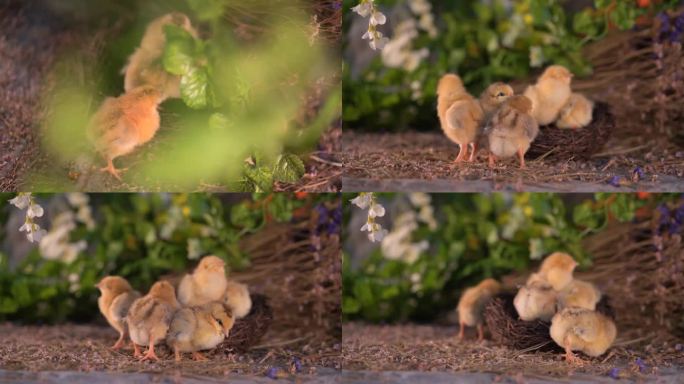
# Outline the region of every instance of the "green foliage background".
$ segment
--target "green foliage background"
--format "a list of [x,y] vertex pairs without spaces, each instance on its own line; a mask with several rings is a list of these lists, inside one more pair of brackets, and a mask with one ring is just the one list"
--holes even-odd
[[[80,223],[70,234],[70,241],[86,240],[88,247],[71,263],[44,259],[36,245],[19,265],[10,269],[8,255],[0,253],[0,319],[31,323],[36,322],[89,321],[97,316],[97,291],[94,284],[106,275],[115,274],[127,278],[136,289],[145,292],[161,275],[183,272],[195,265],[196,261],[188,259],[188,239],[198,239],[202,255],[215,254],[226,261],[229,270],[240,271],[250,267],[250,256],[239,249],[238,242],[242,236],[258,233],[268,221],[289,222],[297,209],[311,209],[318,202],[336,200],[338,195],[332,194],[307,195],[298,199],[287,193],[244,195],[244,199],[231,205],[225,205],[220,194],[90,194],[96,226],[92,232]],[[18,209],[5,202],[13,196],[5,194],[0,196],[4,204],[0,205],[0,220],[6,224],[10,211]],[[179,220],[168,238],[162,236],[163,228],[170,220]],[[7,231],[19,231],[3,225],[0,234],[0,240],[7,238]],[[78,275],[78,284],[74,285],[68,280],[71,274]],[[37,195],[41,204],[54,195]],[[44,228],[50,229],[44,219],[39,221]],[[173,217],[174,211],[180,213],[182,217]]]
[[[348,320],[354,319],[375,322],[430,321],[443,314],[454,309],[462,290],[488,277],[498,278],[514,271],[524,272],[536,264],[531,258],[532,247],[542,257],[554,251],[564,251],[573,255],[580,264],[580,269],[591,267],[591,256],[583,249],[582,241],[588,234],[599,233],[611,219],[623,222],[633,221],[640,209],[652,210],[661,203],[684,202],[684,198],[678,194],[660,194],[648,195],[599,193],[580,202],[570,200],[562,194],[530,193],[496,194],[432,194],[432,200],[438,225],[434,232],[422,223],[412,235],[412,241],[427,240],[431,247],[412,264],[399,260],[388,260],[378,247],[356,267],[352,267],[350,256],[346,251],[343,258],[343,316]],[[352,210],[360,210],[347,202],[355,195],[345,195],[345,229]],[[380,194],[380,201],[390,201],[398,195],[392,194]],[[353,252],[354,244],[347,241],[348,252]],[[381,220],[383,226],[391,230],[391,223]],[[411,280],[419,275],[419,285]],[[357,227],[348,231],[358,231]]]
[[[534,71],[530,62],[530,47],[539,47],[544,59],[541,65],[563,64],[580,76],[591,75],[592,68],[582,54],[582,49],[587,43],[601,39],[611,30],[630,30],[640,16],[651,15],[663,9],[676,7],[680,0],[668,0],[652,4],[647,8],[639,8],[634,0],[594,0],[594,7],[574,14],[567,13],[562,5],[569,2],[554,0],[523,0],[515,1],[491,0],[491,5],[479,0],[461,1],[430,1],[438,32],[434,40],[423,30],[413,42],[413,49],[428,48],[431,54],[412,72],[399,68],[386,68],[379,56],[358,76],[352,76],[349,64],[345,64],[343,76],[344,120],[346,129],[385,130],[392,131],[410,129],[430,130],[439,128],[435,112],[437,82],[444,73],[453,72],[459,74],[470,92],[477,95],[494,81],[507,81],[527,78]],[[345,12],[344,26],[345,50],[350,44],[349,38],[361,40],[361,36],[349,36],[349,27],[353,21],[360,21],[361,17],[349,10],[359,1],[344,0]],[[396,4],[406,4],[405,0],[376,0],[392,23],[393,19],[388,12]],[[515,40],[508,46],[503,43],[504,37],[513,28],[520,28]],[[377,27],[386,36],[392,37],[392,30],[387,25]],[[419,84],[421,95],[415,98],[411,83]],[[513,20],[517,18],[522,24],[516,26]],[[509,10],[505,3],[512,4]]]

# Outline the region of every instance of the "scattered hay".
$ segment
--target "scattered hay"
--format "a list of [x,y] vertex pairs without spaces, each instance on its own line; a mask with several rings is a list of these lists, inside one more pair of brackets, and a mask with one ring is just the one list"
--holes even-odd
[[230,335],[222,344],[218,346],[218,350],[235,350],[239,352],[245,352],[260,341],[267,331],[273,320],[273,312],[268,303],[267,299],[264,295],[256,294],[251,296],[252,302],[252,308],[250,312],[246,317],[237,320],[231,330]]
[[592,121],[588,126],[577,129],[564,129],[551,125],[540,127],[540,132],[525,156],[534,159],[544,156],[549,159],[560,161],[566,161],[573,158],[588,159],[602,148],[607,142],[615,127],[615,118],[612,113],[610,106],[605,103],[597,102],[594,109]]

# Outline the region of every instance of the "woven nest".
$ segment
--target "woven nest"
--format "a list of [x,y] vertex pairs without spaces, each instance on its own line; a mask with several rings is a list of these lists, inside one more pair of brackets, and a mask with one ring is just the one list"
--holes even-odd
[[[485,309],[484,315],[486,323],[494,341],[509,348],[518,350],[563,351],[552,339],[549,334],[550,322],[538,320],[530,321],[520,320],[513,303],[515,293],[503,293],[492,299]],[[608,298],[604,296],[598,304],[596,310],[601,313],[614,319],[614,313]]]
[[230,335],[218,348],[220,350],[235,350],[239,352],[245,352],[260,341],[271,325],[273,318],[273,312],[269,304],[266,296],[255,293],[252,297],[252,308],[249,314],[245,317],[237,320],[231,330]]
[[578,158],[587,159],[601,149],[609,139],[615,126],[615,118],[609,105],[601,102],[597,102],[594,109],[592,122],[588,126],[577,129],[562,129],[552,125],[544,126],[540,127],[540,132],[528,151],[527,156],[532,160],[545,155],[546,158],[557,160],[568,160],[572,158]]

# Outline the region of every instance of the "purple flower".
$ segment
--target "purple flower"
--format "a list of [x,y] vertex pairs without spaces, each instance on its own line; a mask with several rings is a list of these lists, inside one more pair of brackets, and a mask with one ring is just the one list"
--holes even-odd
[[633,182],[637,182],[644,177],[644,173],[641,167],[637,166],[632,172],[632,180]]
[[293,360],[292,365],[294,369],[294,372],[297,373],[301,372],[302,368],[302,364],[300,359],[298,357],[294,357]]
[[684,204],[683,204],[676,209],[674,215],[674,220],[678,225],[684,224]]
[[612,176],[608,181],[609,184],[615,187],[619,187],[620,185],[620,177],[618,176]]
[[341,0],[339,1],[335,1],[332,3],[332,7],[334,10],[338,10],[342,8],[342,2]]
[[661,23],[660,32],[662,35],[670,30],[670,19],[668,15],[664,12],[660,12],[657,16]]
[[680,352],[683,351],[684,351],[684,345],[678,343],[678,344],[675,345],[675,350]]
[[276,380],[278,377],[278,368],[276,367],[270,367],[266,373],[266,376],[274,380]]
[[609,376],[614,379],[619,379],[619,369],[617,368],[612,368],[609,372]]
[[640,372],[644,373],[643,372],[647,369],[647,367],[645,363],[641,358],[637,358],[635,362],[635,363],[639,368]]

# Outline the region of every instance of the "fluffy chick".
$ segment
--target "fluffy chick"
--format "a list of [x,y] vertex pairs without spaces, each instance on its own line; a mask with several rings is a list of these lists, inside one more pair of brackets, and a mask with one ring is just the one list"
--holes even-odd
[[577,307],[591,310],[595,310],[597,304],[601,298],[601,293],[594,284],[587,282],[575,279],[560,292],[558,296],[558,302],[559,310],[568,307]]
[[482,315],[486,305],[494,295],[498,294],[501,288],[500,283],[494,279],[488,278],[479,283],[478,285],[467,289],[462,294],[457,307],[459,318],[459,339],[463,339],[465,326],[476,326],[478,331],[478,340],[483,340],[484,336]]
[[539,269],[538,273],[542,279],[550,284],[554,290],[559,291],[563,290],[566,286],[572,282],[573,278],[573,272],[578,264],[569,254],[561,252],[555,252],[544,259]]
[[157,108],[161,99],[161,94],[154,87],[143,86],[134,89],[116,98],[107,98],[91,119],[88,129],[88,137],[94,145],[96,150],[107,162],[107,166],[100,170],[109,173],[121,181],[120,170],[114,167],[113,160],[118,157],[130,153],[137,147],[147,142],[153,138],[159,128],[160,118]]
[[117,350],[124,346],[124,340],[128,333],[128,329],[126,323],[126,317],[133,302],[141,296],[139,292],[135,291],[124,278],[117,276],[106,276],[99,283],[95,285],[100,291],[101,295],[98,299],[98,306],[100,311],[112,327],[119,332],[119,338],[111,348]]
[[468,150],[468,146],[472,146],[472,152],[468,161],[472,161],[477,149],[477,140],[480,130],[480,126],[484,116],[480,103],[466,91],[460,78],[454,74],[446,74],[440,79],[437,90],[438,100],[437,110],[442,130],[448,138],[459,145],[459,153],[454,162],[460,162],[466,157]]
[[225,293],[227,288],[227,280],[225,272],[225,264],[223,260],[213,255],[202,258],[199,264],[192,274],[188,274],[183,277],[178,287],[178,300],[185,306],[200,306],[215,301],[220,301]]
[[531,321],[537,319],[547,321],[551,319],[555,313],[556,307],[557,292],[553,290],[552,286],[545,281],[539,274],[532,274],[528,280],[525,286],[520,288],[514,299],[514,306],[520,318],[525,321]]
[[[172,285],[166,281],[159,281],[154,284],[147,295],[133,302],[128,315],[127,320],[131,340],[134,344],[134,357],[141,357],[142,361],[154,359],[159,360],[154,351],[154,346],[160,341],[165,339],[170,324],[174,314],[180,307],[178,302]],[[147,345],[150,347],[144,356],[140,353],[139,345]]]
[[594,103],[583,95],[579,93],[572,93],[567,102],[560,111],[558,120],[556,122],[556,126],[560,128],[580,128],[586,126],[591,122],[592,118]]
[[484,114],[484,122],[488,121],[500,105],[511,96],[514,96],[514,90],[507,84],[500,82],[495,82],[487,87],[484,92],[480,96],[479,101]]
[[162,92],[162,101],[168,98],[180,98],[179,84],[180,78],[165,71],[161,62],[166,42],[164,26],[169,25],[175,25],[183,28],[196,38],[198,36],[197,32],[193,27],[189,18],[185,14],[174,12],[157,18],[149,24],[139,46],[129,58],[128,62],[122,71],[124,75],[124,88],[127,92],[139,86],[150,85]]
[[570,86],[573,75],[568,69],[560,65],[552,65],[547,68],[538,79],[536,84],[527,87],[523,95],[532,101],[532,110],[531,114],[540,125],[546,125],[551,123],[556,120],[561,109],[569,99],[571,92]]
[[207,360],[199,351],[214,348],[223,341],[225,337],[228,337],[235,320],[229,309],[223,304],[219,302],[213,302],[199,307],[187,307],[178,311],[174,316],[169,329],[166,342],[174,351],[176,361],[181,361],[181,352],[192,352],[194,360]]
[[616,337],[617,332],[616,327],[612,320],[605,316],[597,312],[582,308],[564,308],[552,318],[550,330],[550,335],[554,342],[565,349],[566,355],[566,361],[582,365],[582,361],[571,352],[576,351],[580,351],[590,356],[595,357],[602,355],[610,348]]
[[486,136],[490,153],[489,158],[489,166],[494,167],[496,158],[507,158],[513,156],[517,153],[520,163],[520,168],[525,168],[525,163],[524,156],[530,146],[530,144],[536,137],[539,131],[538,125],[534,118],[529,114],[531,110],[531,101],[526,97],[521,95],[517,95],[508,98],[495,113],[485,128],[484,135]]
[[227,280],[227,286],[224,298],[224,304],[229,308],[236,319],[244,318],[251,310],[252,303],[248,287],[247,285],[231,280]]

